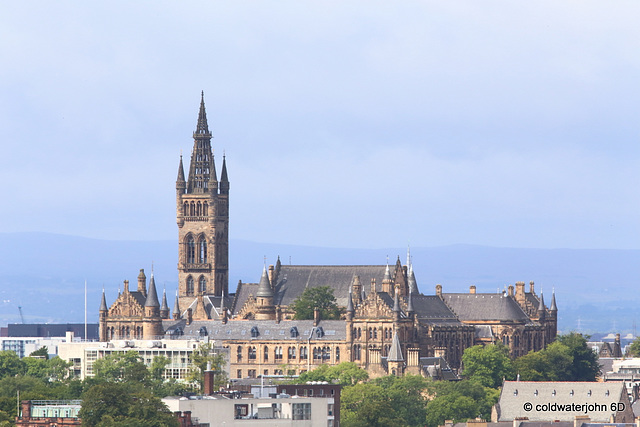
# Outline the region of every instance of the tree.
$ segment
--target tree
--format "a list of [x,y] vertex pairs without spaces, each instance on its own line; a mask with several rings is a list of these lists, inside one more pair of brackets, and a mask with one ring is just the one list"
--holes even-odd
[[28,356],[31,357],[42,357],[46,359],[49,359],[49,354],[48,347],[44,346],[34,351]]
[[188,378],[189,381],[198,385],[201,391],[204,385],[204,372],[206,371],[209,364],[211,365],[211,370],[215,371],[214,382],[214,386],[217,387],[225,385],[228,380],[224,369],[226,362],[223,353],[215,352],[212,343],[201,343],[197,349],[191,354],[190,366]]
[[15,352],[11,351],[0,351],[0,378],[8,376],[14,376],[22,374],[26,371],[26,367],[23,361],[19,358]]
[[498,341],[498,343],[484,346],[478,345],[465,349],[462,359],[463,367],[462,375],[466,378],[476,381],[486,387],[497,388],[501,386],[504,379],[510,380],[514,378],[514,370],[513,363],[509,357],[509,352],[507,347]]
[[95,377],[97,381],[118,382],[130,382],[147,383],[149,378],[149,372],[142,360],[138,352],[132,350],[125,353],[116,353],[108,355],[101,359],[96,360],[93,366]]
[[97,426],[116,426],[121,427],[128,426],[151,427],[157,426],[178,427],[178,422],[161,400],[139,384],[129,383],[104,382],[88,389],[82,396],[82,406],[79,415],[85,425],[90,427]]
[[322,286],[305,289],[302,294],[297,297],[291,305],[291,308],[295,313],[294,319],[301,320],[314,319],[314,309],[318,308],[321,319],[339,319],[341,312],[336,303],[335,297],[333,293],[333,289],[328,286]]
[[628,355],[632,357],[640,357],[640,337],[638,337],[629,345],[628,350]]
[[345,427],[370,427],[400,425],[395,420],[395,413],[394,409],[381,386],[371,383],[362,383],[342,389],[341,398],[341,425]]
[[587,346],[587,337],[577,333],[573,332],[565,335],[559,335],[556,340],[568,347],[573,360],[569,370],[570,374],[569,380],[574,381],[596,381],[600,373],[600,367],[597,354]]
[[430,393],[436,396],[426,405],[426,422],[429,427],[435,427],[444,424],[444,420],[454,420],[454,422],[462,422],[471,418],[475,418],[479,416],[485,419],[489,419],[492,407],[498,400],[500,391],[483,386],[477,381],[464,380],[457,382],[440,381],[432,383]]
[[369,377],[367,371],[361,368],[355,362],[343,362],[337,365],[331,366],[326,364],[320,365],[311,371],[301,373],[296,383],[305,383],[309,381],[324,381],[344,385],[342,386],[353,385],[368,380]]
[[377,379],[373,382],[381,386],[395,411],[395,425],[416,426],[423,426],[426,415],[427,398],[425,396],[430,381],[419,375],[404,375],[402,378],[391,375]]

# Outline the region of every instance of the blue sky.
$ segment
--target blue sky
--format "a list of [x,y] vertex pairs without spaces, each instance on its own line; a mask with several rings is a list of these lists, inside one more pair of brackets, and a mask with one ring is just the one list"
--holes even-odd
[[287,1],[113,2],[40,2],[7,2],[0,13],[0,198],[0,231],[41,231],[109,239],[172,239],[176,238],[174,185],[180,151],[189,157],[201,90],[204,90],[217,161],[226,153],[231,183],[231,238],[263,242],[365,248],[444,245],[461,243],[511,247],[562,248],[639,248],[640,90],[640,5],[636,2],[476,2]]

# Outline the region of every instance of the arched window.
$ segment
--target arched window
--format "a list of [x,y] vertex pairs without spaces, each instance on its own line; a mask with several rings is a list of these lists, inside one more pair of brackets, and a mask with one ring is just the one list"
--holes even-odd
[[189,216],[189,206],[187,202],[186,201],[183,205],[183,215],[185,216]]
[[340,349],[341,348],[337,347],[335,349],[335,356],[336,362],[339,362],[340,360]]
[[296,357],[296,348],[294,347],[289,347],[288,350],[288,359],[295,359]]
[[283,356],[282,352],[282,348],[281,346],[277,346],[276,348],[275,346],[274,352],[275,360],[282,360]]
[[202,212],[202,205],[200,201],[198,201],[196,208],[196,216],[201,216]]
[[190,203],[190,214],[191,216],[195,216],[195,205],[193,201],[191,202]]
[[202,276],[199,278],[199,282],[198,289],[200,293],[205,293],[206,291],[206,280],[204,276]]
[[203,207],[203,216],[208,216],[208,203],[206,202],[204,202]]
[[268,346],[265,345],[263,349],[263,353],[264,361],[267,362],[268,362],[269,359],[268,352],[269,351]]
[[307,351],[307,347],[305,346],[304,346],[300,348],[300,359],[307,359],[308,355]]
[[186,239],[186,262],[191,264],[196,262],[195,261],[195,243],[194,239],[192,235],[188,235]]
[[378,331],[377,327],[374,327],[373,330],[373,338],[376,339],[378,338],[377,329]]
[[256,347],[254,346],[250,346],[248,350],[248,359],[251,360],[255,360],[256,358]]
[[207,244],[205,236],[201,236],[199,239],[199,262],[203,263],[207,263],[208,254],[207,253]]
[[258,337],[259,335],[259,331],[257,326],[253,326],[251,329],[251,337],[254,338]]
[[194,281],[192,277],[190,275],[187,279],[186,286],[186,294],[189,296],[193,296],[194,294]]
[[237,360],[239,363],[242,359],[242,346],[238,346],[237,349]]
[[296,338],[300,335],[299,334],[298,330],[296,326],[294,326],[290,328],[290,337],[292,338]]
[[370,326],[369,329],[369,339],[373,339],[373,330]]

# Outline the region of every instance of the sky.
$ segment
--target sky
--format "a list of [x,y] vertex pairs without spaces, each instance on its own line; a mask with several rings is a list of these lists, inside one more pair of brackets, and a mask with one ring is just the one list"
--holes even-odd
[[6,2],[0,14],[0,198],[0,232],[39,231],[114,240],[175,240],[175,182],[180,153],[189,158],[201,94],[203,90],[218,168],[225,154],[230,178],[231,239],[312,246],[370,248],[464,244],[527,248],[640,248],[638,171],[640,167],[640,34],[638,2],[549,1],[531,2],[489,1],[324,1],[272,1]]

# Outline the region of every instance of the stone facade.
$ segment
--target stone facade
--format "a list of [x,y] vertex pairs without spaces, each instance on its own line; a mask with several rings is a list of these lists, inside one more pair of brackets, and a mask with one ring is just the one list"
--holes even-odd
[[[419,292],[409,255],[405,266],[398,259],[394,265],[293,266],[277,263],[264,269],[258,283],[239,283],[235,294],[228,294],[228,265],[229,181],[224,157],[219,182],[217,178],[203,98],[199,113],[188,177],[184,174],[182,157],[179,165],[176,192],[177,223],[179,231],[178,289],[171,317],[165,293],[159,302],[153,274],[147,287],[144,271],[140,270],[137,289],[132,291],[125,280],[124,290],[109,308],[104,293],[100,310],[100,340],[105,341],[116,339],[203,338],[216,340],[217,344],[229,348],[232,377],[250,377],[260,375],[298,374],[320,364],[352,361],[369,371],[371,376],[408,373],[426,374],[426,358],[443,358],[454,370],[460,368],[463,351],[472,345],[503,342],[515,357],[543,348],[555,338],[557,327],[557,309],[554,295],[550,307],[546,306],[542,295],[537,295],[532,281],[528,292],[520,281],[503,293],[481,294],[472,286],[468,294],[442,293],[442,286],[437,285],[435,295],[424,295]],[[344,314],[342,320],[293,320],[292,302],[308,287],[330,286]]]

